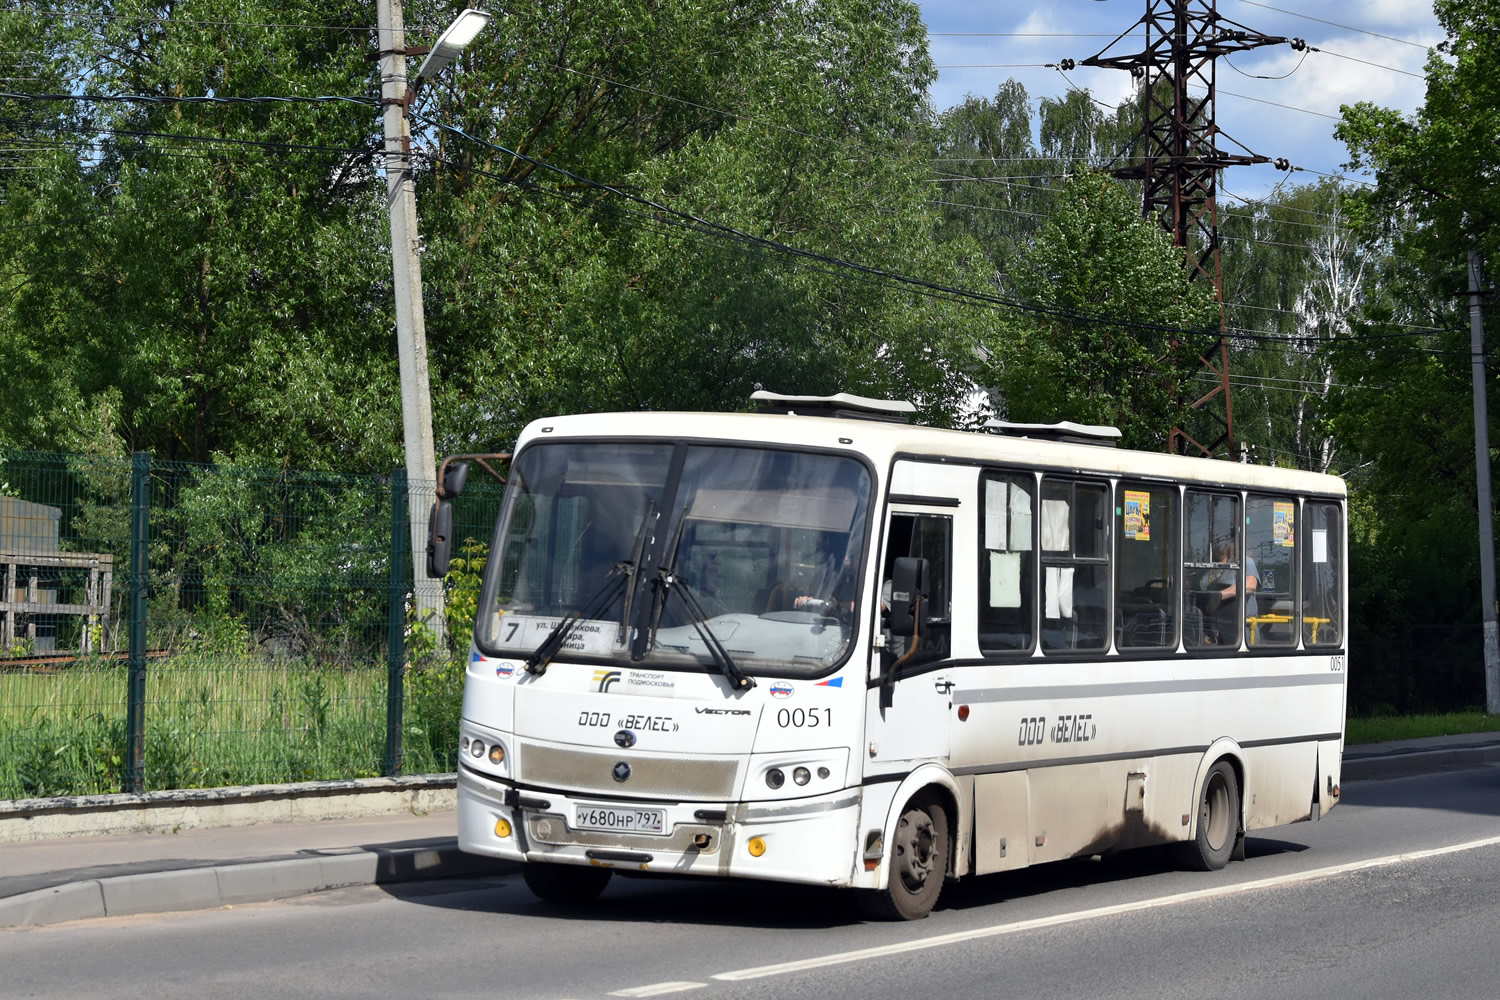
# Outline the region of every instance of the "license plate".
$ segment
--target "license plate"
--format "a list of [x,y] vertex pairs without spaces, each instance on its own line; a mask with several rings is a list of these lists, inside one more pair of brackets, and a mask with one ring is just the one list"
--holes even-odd
[[631,808],[581,804],[576,807],[574,829],[585,830],[661,834],[665,833],[665,810],[649,808]]

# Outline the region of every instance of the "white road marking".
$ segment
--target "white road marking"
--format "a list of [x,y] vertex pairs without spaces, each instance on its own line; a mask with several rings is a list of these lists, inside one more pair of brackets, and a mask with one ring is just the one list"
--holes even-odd
[[676,981],[631,988],[611,992],[609,996],[630,997],[649,997],[685,991],[704,987],[708,984],[698,982]]
[[1186,903],[1225,897],[1263,889],[1278,887],[1492,846],[1500,844],[1500,835],[1450,846],[1353,862],[1242,883],[1176,894],[1168,896],[927,937],[905,942],[716,974],[710,978],[725,981],[742,981],[798,972],[941,947],[948,945]]

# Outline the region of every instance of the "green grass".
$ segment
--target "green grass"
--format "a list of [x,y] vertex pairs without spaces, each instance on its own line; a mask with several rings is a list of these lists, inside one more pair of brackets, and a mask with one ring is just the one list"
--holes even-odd
[[[386,676],[384,663],[347,666],[262,658],[249,652],[186,652],[149,663],[146,686],[145,765],[147,790],[369,777],[381,774],[386,740]],[[126,667],[118,662],[101,662],[52,673],[0,672],[0,799],[117,792],[124,780]],[[451,771],[462,664],[409,674],[403,732],[406,774]]]
[[1484,732],[1500,732],[1500,715],[1490,715],[1477,710],[1461,713],[1406,716],[1379,716],[1364,718],[1348,718],[1346,726],[1346,744],[1357,744]]

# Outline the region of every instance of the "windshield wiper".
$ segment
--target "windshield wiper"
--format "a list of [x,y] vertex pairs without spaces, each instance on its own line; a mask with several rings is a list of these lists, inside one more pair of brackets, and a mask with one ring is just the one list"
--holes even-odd
[[539,676],[544,674],[552,659],[582,622],[595,619],[618,597],[621,589],[627,587],[621,621],[621,630],[627,628],[635,588],[633,584],[647,537],[653,525],[655,506],[654,501],[650,501],[631,551],[631,558],[617,563],[610,569],[594,594],[581,607],[559,621],[525,662],[525,668],[528,673]]
[[686,581],[676,574],[675,569],[679,543],[686,520],[685,515],[673,543],[668,561],[659,571],[658,585],[661,590],[651,628],[651,636],[653,643],[658,629],[661,614],[670,595],[675,592],[686,608],[696,631],[708,650],[711,660],[736,690],[748,690],[756,686],[754,681],[739,668],[709,625],[707,615]]

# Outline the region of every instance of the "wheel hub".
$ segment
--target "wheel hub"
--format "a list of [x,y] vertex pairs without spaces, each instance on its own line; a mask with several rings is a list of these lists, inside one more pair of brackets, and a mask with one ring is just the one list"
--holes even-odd
[[895,849],[899,879],[909,892],[916,893],[921,891],[933,873],[935,835],[930,817],[922,814],[917,817],[902,816],[898,828]]

